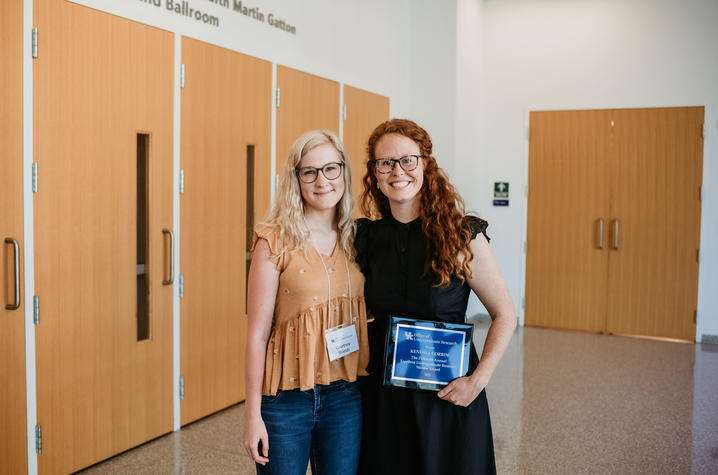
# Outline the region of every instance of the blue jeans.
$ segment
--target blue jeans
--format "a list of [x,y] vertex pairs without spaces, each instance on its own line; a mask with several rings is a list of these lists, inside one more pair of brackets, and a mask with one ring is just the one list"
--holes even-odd
[[268,455],[269,461],[265,466],[256,464],[258,474],[285,475],[305,475],[308,461],[310,461],[313,475],[355,475],[357,470],[361,437],[362,410],[360,393],[357,384],[340,380],[327,385],[319,385],[312,389],[305,391],[298,390],[278,391],[276,396],[262,396],[261,414],[268,433],[269,447]]

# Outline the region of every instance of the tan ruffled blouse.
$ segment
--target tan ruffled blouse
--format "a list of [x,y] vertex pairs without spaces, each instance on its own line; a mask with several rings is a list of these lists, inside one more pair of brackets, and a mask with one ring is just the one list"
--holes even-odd
[[[338,380],[355,381],[358,376],[367,375],[366,369],[369,359],[366,310],[364,298],[364,279],[356,262],[348,254],[346,263],[350,272],[348,278],[341,246],[337,244],[331,256],[323,256],[326,273],[317,250],[309,244],[306,251],[289,251],[279,255],[284,246],[277,226],[267,226],[255,231],[255,241],[261,237],[269,243],[270,258],[280,272],[279,283],[274,312],[272,328],[267,347],[262,395],[276,395],[277,390],[310,389],[319,384],[326,385]],[[359,350],[334,361],[329,360],[324,337],[325,330],[343,324],[350,324],[350,308],[359,343]],[[327,272],[331,283],[331,303],[328,299]],[[329,305],[333,308],[330,322]],[[349,295],[349,279],[351,283],[351,299]]]

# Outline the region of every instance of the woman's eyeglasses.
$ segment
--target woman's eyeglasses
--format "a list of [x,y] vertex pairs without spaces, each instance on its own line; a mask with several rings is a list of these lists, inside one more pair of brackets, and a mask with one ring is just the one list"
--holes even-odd
[[397,159],[387,158],[382,158],[374,160],[376,170],[380,173],[385,174],[392,172],[396,164],[398,163],[402,169],[406,172],[414,170],[417,167],[419,159],[422,155],[409,155]]
[[315,182],[319,175],[320,170],[327,180],[336,180],[341,174],[344,163],[334,162],[330,162],[319,168],[308,166],[294,169],[300,181],[309,184]]

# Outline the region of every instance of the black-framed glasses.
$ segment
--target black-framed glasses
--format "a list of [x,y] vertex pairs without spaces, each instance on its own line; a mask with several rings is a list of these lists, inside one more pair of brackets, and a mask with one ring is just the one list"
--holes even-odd
[[418,164],[419,158],[423,157],[420,155],[407,155],[397,159],[387,158],[380,158],[374,160],[376,170],[380,173],[385,174],[392,172],[396,164],[398,163],[402,169],[406,172],[414,170]]
[[309,184],[314,182],[317,180],[320,170],[327,180],[336,180],[341,174],[344,163],[336,162],[330,162],[319,168],[308,166],[296,168],[295,171],[300,181]]

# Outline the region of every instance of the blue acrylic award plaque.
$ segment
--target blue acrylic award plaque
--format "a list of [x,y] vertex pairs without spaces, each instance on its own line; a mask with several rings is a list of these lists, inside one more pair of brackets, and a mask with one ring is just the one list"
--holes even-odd
[[422,320],[405,317],[389,316],[389,323],[386,341],[384,380],[383,385],[428,390],[439,391],[452,380],[465,375],[468,371],[470,351],[473,332],[473,326],[469,324]]

